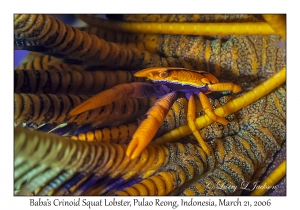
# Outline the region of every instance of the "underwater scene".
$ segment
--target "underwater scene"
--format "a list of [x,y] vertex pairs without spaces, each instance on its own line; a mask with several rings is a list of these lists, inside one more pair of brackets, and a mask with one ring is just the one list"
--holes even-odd
[[[70,15],[14,14],[14,45],[15,57],[14,80],[14,195],[91,196],[246,196],[252,195],[286,196],[286,15],[241,14],[146,14]],[[25,54],[18,59],[18,53]]]

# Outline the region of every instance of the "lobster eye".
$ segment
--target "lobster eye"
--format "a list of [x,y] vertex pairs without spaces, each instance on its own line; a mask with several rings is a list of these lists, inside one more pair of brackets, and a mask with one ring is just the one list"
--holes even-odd
[[164,71],[165,72],[160,72],[159,75],[161,78],[165,78],[168,77],[168,72]]

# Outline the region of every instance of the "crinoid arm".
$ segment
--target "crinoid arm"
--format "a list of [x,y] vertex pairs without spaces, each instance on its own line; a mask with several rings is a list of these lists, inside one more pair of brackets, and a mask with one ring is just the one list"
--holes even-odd
[[136,22],[132,21],[128,22],[123,21],[109,20],[104,19],[86,15],[81,15],[77,16],[85,22],[98,27],[117,31],[121,31],[129,33],[141,33],[164,34],[178,34],[201,35],[213,35],[217,34],[224,35],[259,34],[271,34],[275,33],[272,27],[268,24],[264,22],[258,22],[230,23],[203,23],[195,22],[197,23],[189,22],[182,23],[180,22]]
[[273,28],[275,32],[281,36],[282,38],[286,39],[286,15],[282,14],[264,14],[262,15],[265,21]]
[[[260,183],[260,186],[273,186],[282,178],[286,175],[286,160],[284,160],[267,178]],[[249,195],[254,196],[261,196],[265,194],[268,190],[268,188],[257,188]]]
[[153,106],[147,113],[147,118],[143,121],[142,122],[133,136],[132,139],[129,144],[126,152],[126,156],[132,159],[136,158],[150,142],[152,140],[156,133],[159,127],[162,123],[167,114],[177,97],[177,93],[176,92],[172,92],[168,94],[157,100]]

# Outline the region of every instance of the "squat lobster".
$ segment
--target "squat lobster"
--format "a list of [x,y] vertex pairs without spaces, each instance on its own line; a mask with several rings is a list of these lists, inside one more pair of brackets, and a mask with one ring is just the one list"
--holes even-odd
[[225,118],[217,116],[213,111],[208,99],[205,95],[215,91],[231,91],[234,93],[241,92],[241,86],[231,83],[219,83],[218,79],[208,72],[174,67],[155,67],[153,68],[149,68],[136,72],[133,76],[140,77],[146,77],[154,82],[152,84],[140,82],[136,82],[117,85],[112,88],[99,93],[76,107],[69,113],[71,116],[112,103],[114,101],[127,98],[125,97],[160,97],[150,109],[147,113],[147,117],[140,125],[134,134],[127,149],[126,154],[129,158],[133,159],[137,157],[149,143],[152,140],[175,100],[177,99],[179,92],[184,93],[188,100],[188,114],[187,118],[189,127],[204,151],[207,155],[211,155],[211,151],[201,136],[195,125],[196,111],[196,104],[194,95],[198,95],[200,99],[204,111],[211,119],[224,125],[228,125],[228,121]]

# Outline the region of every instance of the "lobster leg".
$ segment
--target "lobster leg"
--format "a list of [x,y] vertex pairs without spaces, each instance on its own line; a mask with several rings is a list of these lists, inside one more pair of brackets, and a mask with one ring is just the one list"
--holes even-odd
[[[228,122],[225,118],[217,116],[214,112],[212,108],[208,99],[204,93],[200,92],[199,95],[200,100],[203,107],[204,112],[213,120],[220,123],[227,126]],[[233,83],[214,83],[216,84],[211,84],[207,85],[209,91],[231,91],[234,93],[240,92],[241,91],[241,87],[240,86]]]
[[[149,96],[151,97],[156,91],[155,86],[152,85],[147,83],[138,82],[135,82],[131,83],[117,85],[110,89],[101,92],[95,95],[77,106],[72,110],[69,113],[70,116],[73,116],[89,110],[95,109],[109,104],[115,101],[128,98],[129,97],[134,97],[139,98]],[[165,92],[162,93],[165,94]]]
[[171,92],[156,101],[152,108],[151,107],[147,113],[146,112],[147,117],[140,125],[134,134],[129,144],[126,152],[126,156],[132,159],[136,158],[150,142],[152,140],[163,121],[177,97],[177,93],[175,92]]
[[199,143],[203,150],[207,155],[211,155],[211,153],[205,141],[204,141],[196,127],[195,123],[196,113],[196,103],[193,95],[191,95],[188,102],[188,111],[187,118],[188,124],[193,134]]
[[217,116],[214,112],[212,107],[207,97],[204,93],[200,92],[199,95],[200,100],[204,111],[208,116],[210,118],[215,121],[220,123],[227,126],[228,122],[225,118]]
[[216,83],[214,84],[208,84],[207,86],[210,91],[232,91],[233,93],[237,93],[241,91],[242,90],[240,86],[233,83]]

